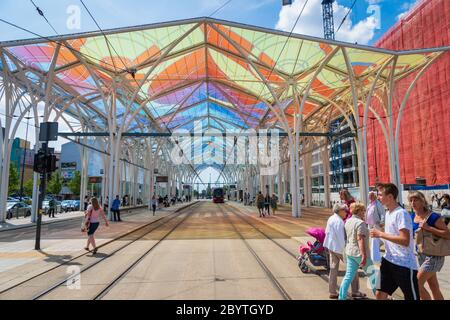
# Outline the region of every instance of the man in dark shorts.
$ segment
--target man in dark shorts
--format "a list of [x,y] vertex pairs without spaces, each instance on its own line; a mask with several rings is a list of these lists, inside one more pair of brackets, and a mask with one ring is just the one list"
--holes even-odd
[[256,201],[257,206],[259,214],[259,217],[263,217],[265,216],[264,209],[264,197],[260,191],[257,196]]
[[385,250],[385,254],[382,260],[380,270],[380,277],[377,286],[376,298],[379,300],[386,300],[388,296],[393,294],[399,287],[403,293],[405,300],[420,300],[417,275],[418,269],[416,258],[414,252],[413,229],[412,220],[408,212],[398,205],[397,199],[399,192],[397,187],[391,183],[387,183],[377,186],[380,196],[379,200],[387,209],[385,217],[385,232],[374,228],[370,232],[370,236],[376,238],[380,238],[384,240]]

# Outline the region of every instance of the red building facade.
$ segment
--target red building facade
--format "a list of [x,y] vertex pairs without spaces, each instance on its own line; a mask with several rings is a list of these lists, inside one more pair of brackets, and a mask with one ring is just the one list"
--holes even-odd
[[[399,154],[401,175],[401,183],[406,184],[415,184],[418,177],[425,178],[428,186],[450,184],[450,51],[440,56],[422,76],[417,83],[409,98],[403,113],[400,128]],[[395,25],[376,43],[376,47],[398,50],[403,50],[444,46],[450,46],[450,0],[424,0]],[[371,112],[368,127],[368,146],[369,184],[373,185],[378,181],[390,181],[388,151],[380,125]],[[416,74],[398,81],[395,91],[393,117],[397,119],[400,104]],[[383,121],[387,121],[388,115],[374,102],[374,107],[378,112]]]

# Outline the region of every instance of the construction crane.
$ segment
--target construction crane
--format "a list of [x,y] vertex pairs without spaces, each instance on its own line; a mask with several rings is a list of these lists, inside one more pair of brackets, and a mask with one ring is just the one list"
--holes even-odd
[[[335,38],[334,28],[333,9],[333,4],[335,0],[322,0],[323,21],[324,33],[324,38],[334,40]],[[282,6],[291,5],[293,1],[291,0],[282,0]]]
[[336,0],[323,0],[322,3],[323,19],[324,37],[325,39],[334,40],[335,38],[334,28],[333,7],[333,2]]

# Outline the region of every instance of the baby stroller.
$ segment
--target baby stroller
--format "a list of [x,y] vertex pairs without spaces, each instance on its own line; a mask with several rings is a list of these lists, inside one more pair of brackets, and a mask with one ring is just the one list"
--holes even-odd
[[306,230],[307,234],[315,238],[316,240],[313,244],[308,240],[307,245],[303,245],[299,247],[300,254],[298,258],[298,265],[300,269],[303,273],[309,273],[310,269],[307,264],[308,260],[313,266],[320,266],[325,267],[328,272],[330,268],[328,250],[323,247],[325,236],[325,230],[322,228],[310,228]]

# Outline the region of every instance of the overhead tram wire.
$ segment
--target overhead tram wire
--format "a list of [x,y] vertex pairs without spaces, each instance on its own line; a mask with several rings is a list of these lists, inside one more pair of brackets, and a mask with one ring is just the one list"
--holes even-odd
[[342,26],[348,16],[352,10],[356,2],[356,0],[354,0],[350,8],[342,20],[340,24],[337,29],[336,28],[335,35],[336,35]]
[[[114,60],[110,49],[110,45],[113,49],[115,48],[110,43],[106,35],[97,22],[82,0],[80,0],[83,5],[105,38],[111,58],[113,65],[112,65],[117,73],[117,68],[114,62]],[[52,28],[57,35],[59,35],[59,34],[51,24],[45,16],[42,10],[36,6],[36,4],[32,1],[31,1],[40,15],[41,15]],[[142,92],[142,90],[140,86],[135,79],[134,74],[135,73],[131,72],[127,69],[123,69],[122,71],[125,71],[131,74],[133,79],[135,80],[141,92]],[[77,52],[81,55],[83,54],[79,51],[72,48],[67,47],[66,45],[62,44],[63,45],[70,50],[73,50]],[[118,56],[124,66],[126,66],[125,64],[116,50],[114,50],[117,56]],[[97,60],[104,63],[104,61],[99,59],[95,59]],[[11,25],[14,25],[5,21],[3,21]],[[38,37],[43,38],[45,38],[39,35],[38,36]],[[150,101],[150,104],[153,108],[154,110],[154,108]],[[31,31],[25,29],[28,33],[29,32]],[[20,29],[24,29],[24,28],[19,27]],[[36,35],[38,34],[36,34],[32,32],[31,33]],[[51,42],[51,39],[46,38],[46,39],[50,40]],[[155,109],[156,114],[158,114],[156,111]],[[195,168],[193,168],[194,170],[195,172]],[[45,55],[44,51],[43,54]],[[110,63],[105,63],[108,64]]]
[[[49,37],[43,36],[37,33],[25,28],[1,18],[0,17],[0,22],[4,22],[3,23],[13,27],[31,34],[35,36],[39,39],[45,40],[52,43],[59,45],[71,51],[71,52],[75,52],[79,54],[81,56],[85,58],[88,58],[95,61],[103,63],[112,67],[114,66],[109,63],[110,62],[104,61],[103,61],[90,55],[77,50],[70,46],[67,46],[64,42],[53,39]],[[125,69],[119,69],[122,71],[128,71]]]
[[53,26],[46,17],[43,11],[37,6],[33,0],[30,0],[30,1],[34,6],[39,15],[43,17],[47,23],[53,30],[57,35],[59,35],[55,28]]
[[[277,65],[282,54],[290,38],[291,37],[298,22],[303,13],[306,6],[309,0],[306,0],[301,10],[298,15],[294,24],[286,40],[285,41],[283,46],[277,58],[270,71],[268,77],[267,75],[266,79],[269,79],[275,69],[276,65]],[[259,101],[264,90],[264,86],[260,92],[256,101]],[[224,168],[226,164],[226,161],[225,164],[222,169],[216,182],[217,183],[220,177],[223,173]],[[235,142],[231,151],[231,153],[234,149],[236,145],[236,139]],[[249,115],[253,111],[254,107],[250,110]],[[247,121],[249,118],[249,116],[247,116]],[[242,128],[240,132],[244,131],[243,130]]]
[[[91,18],[97,26],[100,31],[103,35],[107,43],[108,47],[108,49],[112,48],[117,57],[121,60],[122,64],[126,67],[126,65],[121,57],[110,42],[106,35],[98,23],[93,15],[83,1],[84,0],[79,0],[87,11]],[[126,72],[127,72],[131,75],[133,80],[135,81],[139,91],[145,95],[147,95],[146,93],[142,91],[142,87],[141,86],[135,78],[135,72],[130,71],[127,67]],[[189,161],[190,166],[193,170],[202,183],[204,183],[194,166],[193,166],[191,162],[183,152],[183,156]],[[159,114],[153,105],[151,101],[149,101],[150,105],[156,114],[160,119]],[[162,121],[167,131],[171,134],[172,134],[172,132],[165,122],[163,121]],[[178,145],[178,142],[174,139],[175,140],[175,144]],[[110,50],[111,59],[112,55]],[[231,1],[232,0],[229,0],[227,3]]]
[[[117,73],[117,68],[115,63],[114,60],[111,50],[112,45],[110,43],[106,35],[93,16],[83,1],[84,0],[80,0],[81,3],[88,13],[104,37],[106,42],[110,57],[115,70]],[[125,68],[126,66],[118,54],[115,52],[122,62]]]
[[209,17],[211,17],[219,11],[221,10],[233,0],[229,0],[227,1],[222,5],[210,14]]

